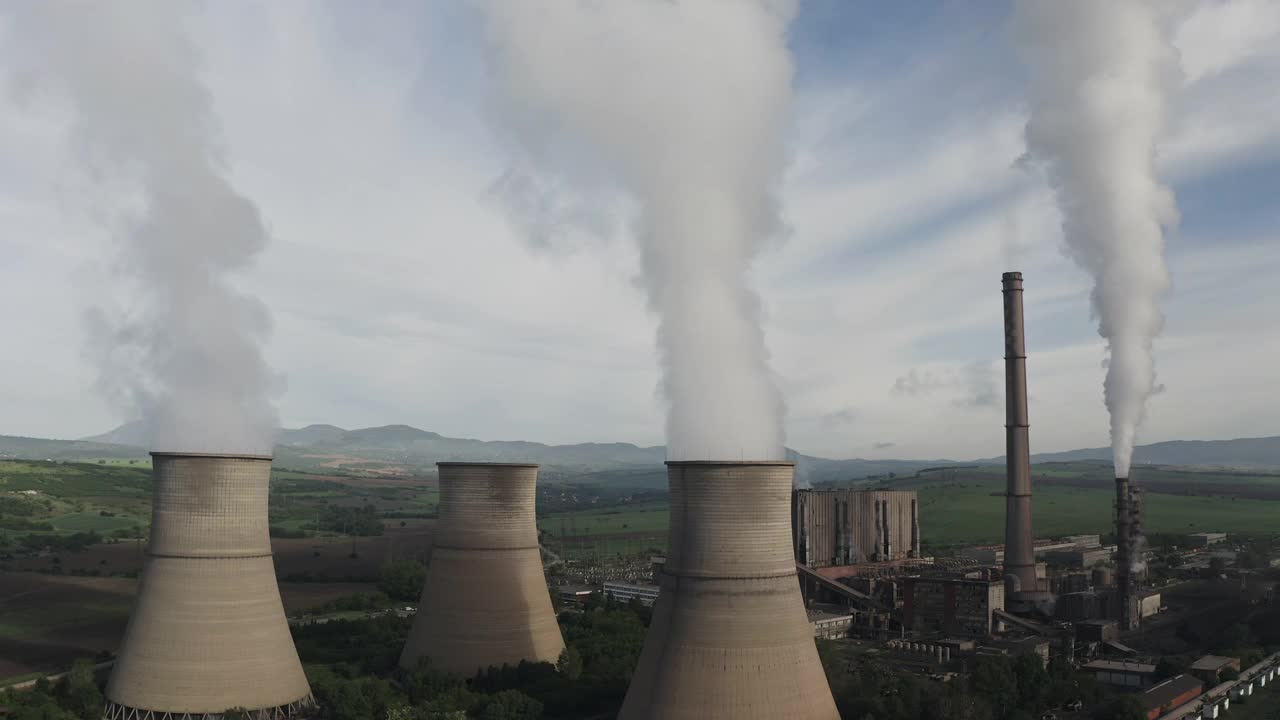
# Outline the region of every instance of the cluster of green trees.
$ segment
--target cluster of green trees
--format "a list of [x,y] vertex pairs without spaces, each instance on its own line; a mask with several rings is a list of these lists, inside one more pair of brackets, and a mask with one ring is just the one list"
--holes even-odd
[[426,573],[426,567],[420,562],[410,559],[387,562],[381,567],[378,582],[378,587],[381,592],[395,600],[406,602],[417,602],[423,589]]
[[841,716],[855,720],[916,720],[923,717],[932,720],[1035,720],[1046,712],[1078,699],[1090,710],[1094,720],[1143,720],[1145,714],[1136,696],[1113,694],[1087,676],[1076,673],[1069,664],[1055,659],[1046,667],[1039,656],[1030,654],[1015,657],[985,656],[976,659],[968,677],[947,682],[936,681],[868,659],[848,659],[838,652],[838,645],[820,641],[819,649]]
[[[579,613],[565,613],[560,617],[567,646],[558,663],[523,663],[515,667],[491,668],[468,681],[438,671],[425,664],[409,672],[396,667],[412,619],[391,614],[355,621],[340,621],[295,628],[295,641],[316,695],[328,720],[352,720],[383,717],[404,720],[435,720],[439,718],[479,718],[483,720],[554,720],[589,717],[616,710],[621,703],[644,640],[650,609],[637,604],[622,605],[607,601],[593,601]],[[387,576],[396,577],[408,567],[388,568]]]
[[67,675],[56,684],[51,684],[44,678],[40,678],[32,689],[0,691],[0,704],[9,707],[8,720],[97,720],[102,717],[103,699],[95,673],[94,662],[88,658],[76,661]]

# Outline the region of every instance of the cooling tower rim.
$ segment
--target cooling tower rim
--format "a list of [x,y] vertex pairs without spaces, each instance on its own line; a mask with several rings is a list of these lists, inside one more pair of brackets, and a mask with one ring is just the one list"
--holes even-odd
[[256,460],[265,460],[269,461],[273,460],[273,455],[238,453],[214,453],[192,452],[170,451],[151,451],[149,454],[153,457],[175,457],[198,458],[231,459]]
[[507,467],[536,468],[540,467],[540,464],[534,463],[493,462],[464,461],[447,461],[434,463],[439,467],[461,466],[462,467]]
[[700,466],[743,467],[766,466],[780,466],[793,467],[797,464],[793,461],[761,460],[741,460],[737,461],[727,460],[683,460],[679,461],[667,460],[664,464],[669,467]]

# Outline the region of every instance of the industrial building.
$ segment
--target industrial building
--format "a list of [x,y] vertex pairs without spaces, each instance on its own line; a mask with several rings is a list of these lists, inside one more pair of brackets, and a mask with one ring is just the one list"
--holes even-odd
[[603,593],[616,601],[626,603],[637,598],[643,605],[652,606],[656,602],[659,592],[658,585],[644,585],[613,581],[606,581],[603,585]]
[[1082,670],[1093,673],[1097,682],[1104,684],[1130,688],[1145,688],[1151,686],[1154,682],[1156,666],[1152,664],[1111,660],[1095,660],[1082,666]]
[[538,466],[533,464],[438,462],[440,491],[439,516],[420,605],[400,659],[400,666],[414,669],[424,657],[437,669],[469,678],[490,666],[518,665],[522,660],[555,663],[565,648],[543,572],[535,518],[535,488]]
[[992,633],[994,622],[994,612],[1005,608],[1005,585],[1001,581],[988,579],[936,577],[910,577],[904,579],[903,626],[918,632],[940,632],[951,636],[984,637]]
[[145,720],[173,717],[219,719],[228,708],[244,708],[256,717],[294,717],[315,704],[292,640],[277,585],[268,528],[268,492],[271,468],[270,456],[228,455],[153,452],[152,525],[145,566],[132,616],[106,688],[106,719]]
[[1049,565],[1063,568],[1090,569],[1098,565],[1110,562],[1113,553],[1110,549],[1101,547],[1080,547],[1074,548],[1053,550],[1045,553],[1045,560]]
[[1190,667],[1190,672],[1204,682],[1212,685],[1218,683],[1222,672],[1228,669],[1232,669],[1239,673],[1241,666],[1241,660],[1237,658],[1210,655],[1206,655],[1195,661]]
[[1187,535],[1188,546],[1202,548],[1212,545],[1226,542],[1228,537],[1226,533],[1218,532],[1201,532]]
[[892,561],[919,557],[920,530],[917,495],[915,491],[854,490],[848,489],[817,490],[802,489],[792,492],[792,539],[796,561],[813,568],[854,565],[859,563]]
[[833,609],[821,608],[809,608],[807,613],[814,630],[815,638],[832,639],[847,637],[852,626],[854,618],[852,614]]
[[816,650],[814,631],[803,606],[791,542],[791,515],[788,508],[793,478],[792,462],[667,462],[671,504],[669,552],[659,572],[660,591],[643,649],[619,715],[619,720],[772,720],[783,717],[799,720],[837,720],[839,716]]
[[1182,674],[1168,679],[1150,688],[1139,696],[1144,708],[1148,720],[1153,720],[1201,695],[1203,691],[1203,685],[1200,679],[1190,675]]

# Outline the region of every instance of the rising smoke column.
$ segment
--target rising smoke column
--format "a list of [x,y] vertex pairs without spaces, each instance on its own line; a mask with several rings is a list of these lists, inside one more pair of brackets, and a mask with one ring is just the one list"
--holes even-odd
[[522,1],[490,0],[481,4],[514,131],[533,151],[553,137],[584,149],[623,185],[639,206],[635,230],[641,249],[643,279],[650,307],[659,316],[658,348],[664,374],[663,393],[669,405],[667,423],[668,457],[673,460],[718,459],[783,460],[783,403],[768,364],[757,296],[747,282],[751,262],[780,227],[775,189],[783,167],[782,132],[788,108],[792,67],[785,36],[795,3],[775,0],[566,0]]
[[90,3],[43,0],[13,7],[11,30],[30,63],[20,71],[23,83],[65,98],[72,109],[75,150],[92,176],[113,187],[127,186],[132,200],[108,224],[120,247],[121,276],[141,298],[140,310],[127,313],[91,312],[105,388],[143,418],[155,450],[270,453],[277,418],[270,400],[278,382],[263,358],[262,345],[271,329],[264,304],[232,288],[231,274],[248,266],[265,245],[268,235],[256,207],[229,185],[218,144],[211,98],[200,77],[197,56],[185,29],[184,4],[165,0]]
[[1128,477],[1136,429],[1144,418],[1146,402],[1156,388],[1152,344],[1164,321],[1157,304],[1171,284],[1163,257],[1163,230],[1178,221],[1172,192],[1157,179],[1154,164],[1156,142],[1164,122],[1166,93],[1177,74],[1177,59],[1149,0],[1018,0],[1013,23],[1014,37],[1028,68],[1031,116],[1026,129],[1028,153],[1045,166],[1060,207],[1068,254],[1093,277],[1092,310],[1109,350],[1104,391],[1109,415],[1116,476]]

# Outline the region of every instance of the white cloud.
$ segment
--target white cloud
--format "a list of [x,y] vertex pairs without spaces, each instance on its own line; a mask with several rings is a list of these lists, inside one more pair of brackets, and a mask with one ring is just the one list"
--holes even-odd
[[[405,422],[452,435],[565,442],[598,441],[662,442],[653,323],[634,281],[639,268],[632,244],[617,236],[539,253],[517,236],[488,193],[510,157],[490,128],[484,75],[466,49],[469,29],[454,11],[415,9],[410,19],[379,11],[353,22],[341,5],[288,2],[259,5],[210,4],[197,27],[236,185],[258,202],[274,237],[258,266],[240,280],[270,305],[276,323],[270,361],[289,378],[280,409],[287,425],[324,421],[349,426]],[[911,116],[937,76],[918,72],[909,91],[886,92],[893,78],[854,76],[800,98],[792,144],[796,157],[784,191],[791,238],[763,256],[755,275],[768,311],[767,340],[787,398],[790,446],[829,456],[972,458],[1003,453],[1001,413],[962,402],[963,382],[938,392],[896,396],[889,390],[910,368],[961,381],[967,368],[982,367],[999,390],[1001,343],[1000,271],[1025,271],[1033,450],[1105,445],[1108,427],[1101,394],[1103,346],[1088,318],[1087,281],[1059,252],[1058,213],[1036,179],[1010,167],[1022,151],[1022,114],[1014,87],[1002,102],[975,104],[891,131],[882,118]],[[92,391],[93,373],[81,359],[83,310],[110,287],[102,271],[103,241],[91,220],[75,216],[59,199],[71,186],[55,111],[23,104],[0,113],[0,304],[6,311],[0,367],[0,433],[74,437],[105,429],[115,418]],[[1280,351],[1267,319],[1276,314],[1274,236],[1225,237],[1185,237],[1169,259],[1174,276],[1165,336],[1157,343],[1157,374],[1168,390],[1154,399],[1141,440],[1276,434],[1270,362]],[[1221,18],[1189,21],[1178,40],[1195,76],[1162,149],[1163,171],[1178,179],[1228,171],[1239,158],[1276,152],[1278,119],[1270,45]],[[1271,3],[1238,1],[1257,12],[1272,13]],[[1202,13],[1236,13],[1214,1]]]

